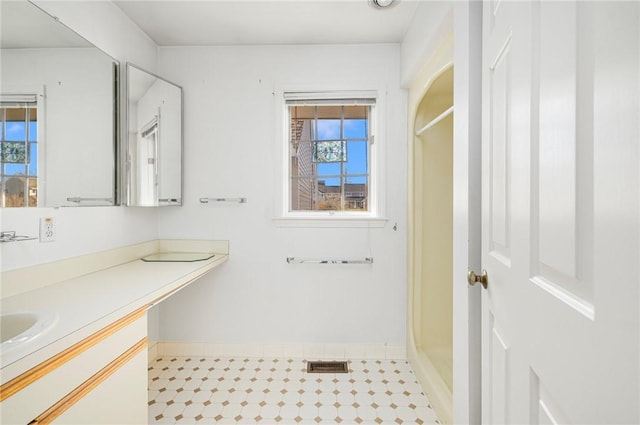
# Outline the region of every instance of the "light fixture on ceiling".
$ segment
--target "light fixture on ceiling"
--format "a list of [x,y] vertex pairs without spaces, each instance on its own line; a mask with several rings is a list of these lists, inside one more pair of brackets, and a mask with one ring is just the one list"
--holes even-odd
[[370,4],[374,7],[380,9],[381,9],[387,8],[395,4],[397,2],[394,0],[370,0]]

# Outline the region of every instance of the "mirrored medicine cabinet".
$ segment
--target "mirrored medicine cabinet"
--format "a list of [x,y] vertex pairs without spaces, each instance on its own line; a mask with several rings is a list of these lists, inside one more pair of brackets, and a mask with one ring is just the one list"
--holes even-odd
[[118,62],[32,3],[21,1],[2,1],[0,17],[0,161],[1,207],[39,207],[116,205],[118,109]]
[[182,204],[182,88],[160,77],[127,62],[126,68],[127,94],[127,108],[126,173],[127,187],[126,204],[132,206],[170,206]]

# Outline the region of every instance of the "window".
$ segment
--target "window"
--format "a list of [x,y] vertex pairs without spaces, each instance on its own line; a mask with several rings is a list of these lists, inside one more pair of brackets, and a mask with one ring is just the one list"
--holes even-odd
[[0,180],[2,192],[0,207],[37,207],[38,200],[38,120],[36,95],[2,95],[0,102]]
[[289,173],[288,180],[289,212],[315,212],[319,211],[368,213],[372,211],[372,137],[373,112],[375,105],[375,98],[361,98],[357,99],[326,99],[322,100],[296,99],[286,99],[288,122],[288,163]]

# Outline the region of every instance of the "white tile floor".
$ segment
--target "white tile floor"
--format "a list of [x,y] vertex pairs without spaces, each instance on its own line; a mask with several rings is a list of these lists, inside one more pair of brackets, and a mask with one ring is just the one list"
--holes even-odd
[[149,367],[149,424],[359,424],[434,424],[439,423],[409,364],[401,360],[358,360],[349,362],[350,373],[336,374],[306,374],[306,361],[298,359],[218,358],[167,357],[155,359]]

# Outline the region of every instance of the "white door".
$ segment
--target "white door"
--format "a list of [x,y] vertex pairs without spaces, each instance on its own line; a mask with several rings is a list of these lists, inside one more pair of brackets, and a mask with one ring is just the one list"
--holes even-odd
[[468,267],[479,269],[481,261],[480,243],[481,237],[480,203],[481,183],[480,159],[481,153],[481,96],[482,34],[482,3],[475,1],[456,1],[453,6],[454,26],[454,108],[453,185],[453,348],[453,424],[479,424],[481,419],[481,401],[480,340],[481,335],[480,290],[464,286]]
[[482,291],[482,415],[484,424],[514,423],[519,424],[636,424],[640,423],[639,278],[639,191],[640,9],[640,2],[536,2],[486,1],[483,12],[483,120],[482,263],[488,274],[488,288]]

